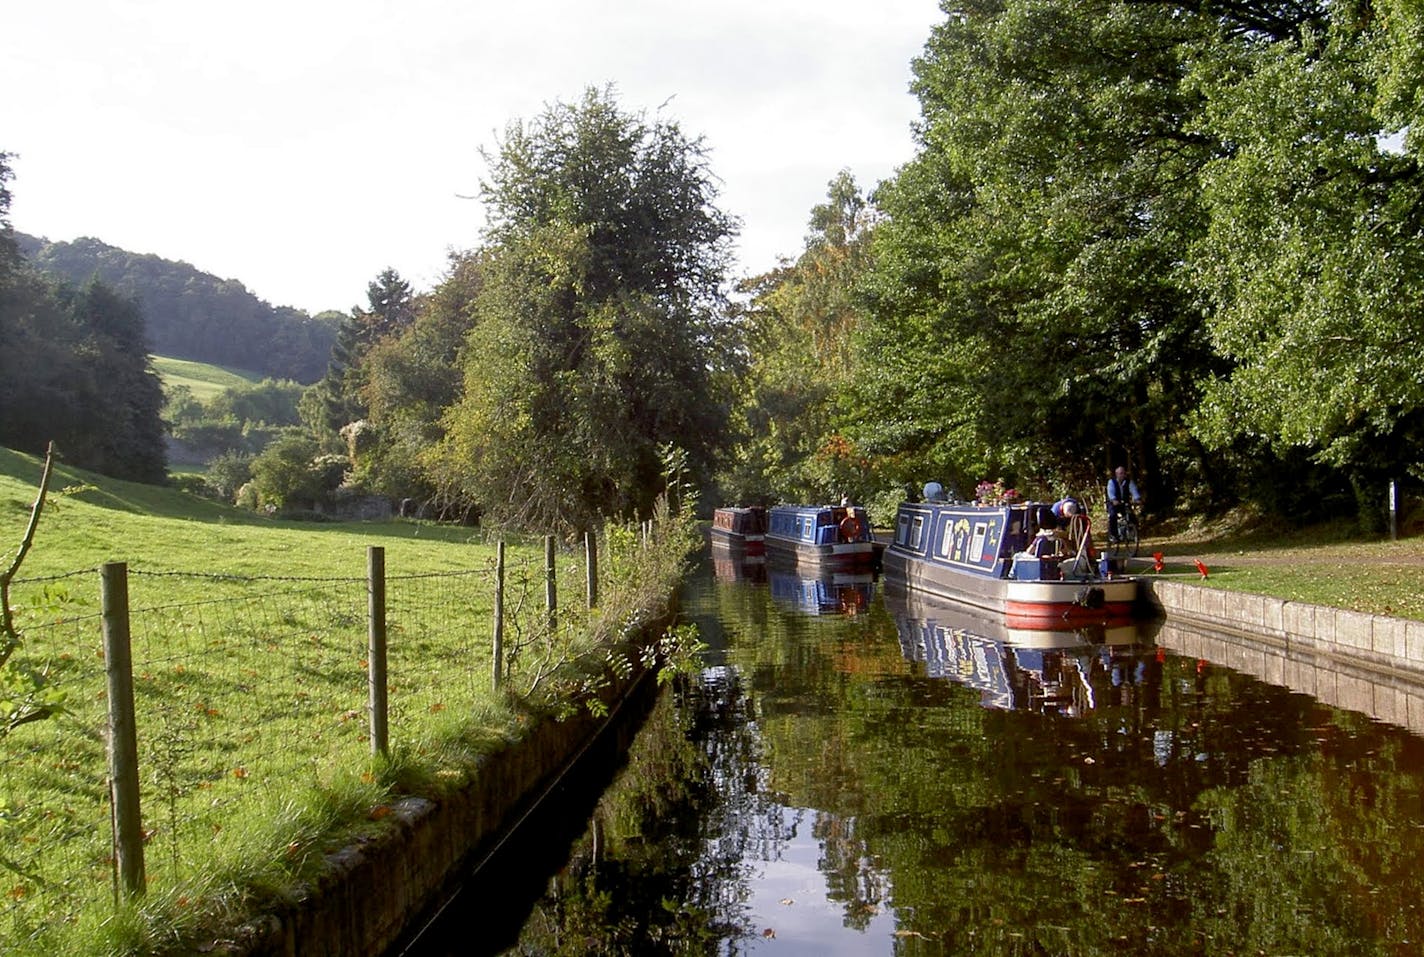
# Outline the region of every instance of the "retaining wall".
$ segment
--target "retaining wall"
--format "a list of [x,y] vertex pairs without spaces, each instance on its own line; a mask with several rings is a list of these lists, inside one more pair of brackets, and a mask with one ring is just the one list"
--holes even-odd
[[1328,704],[1368,714],[1424,734],[1424,622],[1368,614],[1253,594],[1231,592],[1166,579],[1146,578],[1147,599],[1164,618],[1155,640],[1173,651],[1223,664],[1271,683],[1307,693]]
[[[380,835],[328,856],[329,869],[315,885],[296,887],[281,905],[238,929],[232,938],[213,941],[202,952],[261,957],[380,957],[406,936],[411,926],[439,904],[465,866],[497,841],[539,795],[617,715],[597,719],[586,711],[564,721],[545,721],[532,728],[527,736],[490,756],[481,764],[469,789],[437,801],[416,797],[398,802],[388,820],[395,825]],[[604,697],[615,704],[627,700],[650,673],[638,673]]]

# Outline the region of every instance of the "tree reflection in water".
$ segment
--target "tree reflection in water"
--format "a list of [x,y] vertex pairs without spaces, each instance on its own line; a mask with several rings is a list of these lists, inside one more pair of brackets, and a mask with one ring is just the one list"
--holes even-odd
[[[1006,698],[974,679],[963,658],[930,654],[925,619],[879,595],[856,617],[812,617],[772,603],[765,588],[717,586],[709,575],[689,589],[684,605],[711,646],[706,673],[664,695],[565,868],[552,880],[513,951],[522,954],[752,953],[1045,955],[1406,954],[1423,953],[1424,741],[1401,730],[1213,664],[1140,643],[1049,649],[1004,646]],[[784,904],[770,893],[800,861],[813,873]]]

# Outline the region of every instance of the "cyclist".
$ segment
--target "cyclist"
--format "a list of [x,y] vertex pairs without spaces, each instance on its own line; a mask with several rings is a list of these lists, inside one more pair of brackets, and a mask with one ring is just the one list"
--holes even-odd
[[1136,482],[1129,478],[1126,468],[1120,465],[1115,470],[1107,485],[1108,533],[1108,542],[1116,542],[1118,538],[1118,518],[1129,510],[1139,507],[1141,503],[1141,496]]

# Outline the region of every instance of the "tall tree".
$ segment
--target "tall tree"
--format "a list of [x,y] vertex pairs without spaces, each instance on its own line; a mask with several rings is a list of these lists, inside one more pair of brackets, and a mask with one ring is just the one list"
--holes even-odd
[[1175,273],[1200,222],[1193,176],[1210,154],[1211,142],[1183,127],[1196,108],[1194,95],[1182,85],[1187,50],[1214,31],[1208,18],[1177,14],[1161,6],[1105,0],[968,0],[938,26],[913,70],[922,109],[919,154],[875,195],[888,220],[876,235],[874,355],[859,398],[871,417],[890,424],[877,438],[879,453],[901,461],[907,483],[934,473],[956,483],[1006,472],[1046,487],[1083,486],[1124,455],[1158,481],[1164,449],[1185,433],[1182,417],[1211,358],[1191,293]]
[[20,256],[10,220],[9,213],[12,198],[8,183],[13,177],[13,171],[10,164],[14,154],[0,151],[0,283],[4,283],[7,279],[19,266]]
[[874,213],[849,172],[843,170],[828,185],[826,200],[811,210],[804,250],[795,262],[751,280],[744,288],[751,298],[741,323],[749,365],[737,386],[738,398],[732,419],[734,431],[723,470],[724,495],[737,500],[825,500],[849,493],[861,499],[870,489],[863,460],[844,432],[855,424],[840,422],[840,401],[857,374],[855,342],[865,315],[856,290],[867,268]]
[[478,252],[452,255],[447,277],[421,302],[409,327],[398,335],[385,338],[373,345],[367,356],[363,397],[368,409],[371,431],[365,448],[356,450],[354,480],[365,486],[400,498],[438,499],[423,466],[432,448],[444,437],[443,412],[460,398],[462,384],[459,357],[472,324],[471,305],[478,297],[484,281],[484,256]]
[[386,267],[367,287],[367,307],[354,307],[341,325],[333,344],[326,374],[312,389],[307,409],[317,412],[312,426],[329,439],[347,425],[364,417],[368,412],[363,393],[367,379],[366,356],[377,343],[397,337],[413,322],[417,309],[417,299],[410,286],[394,268]]
[[725,306],[722,285],[734,221],[715,206],[717,190],[702,142],[686,137],[675,122],[620,110],[611,90],[589,89],[578,103],[554,103],[533,121],[510,125],[481,188],[488,213],[489,257],[484,285],[472,307],[475,324],[463,355],[463,399],[446,414],[437,485],[477,502],[495,519],[579,528],[601,514],[630,514],[649,508],[661,483],[660,445],[683,447],[695,472],[707,476],[726,411],[709,390],[711,370],[718,362]]
[[1213,380],[1196,425],[1204,439],[1215,444],[1255,441],[1282,457],[1302,453],[1348,477],[1367,505],[1361,515],[1382,514],[1382,480],[1411,472],[1424,479],[1424,390],[1413,348],[1424,334],[1424,177],[1417,136],[1400,147],[1384,147],[1386,138],[1418,118],[1420,13],[1406,4],[1382,3],[1376,17],[1368,4],[1330,5],[1328,18],[1268,43],[1221,45],[1200,60],[1193,77],[1209,103],[1200,125],[1227,145],[1201,177],[1209,225],[1189,261],[1210,310],[1210,330],[1215,347],[1234,362],[1231,370]]
[[80,426],[60,448],[70,460],[109,475],[156,484],[166,479],[166,427],[161,418],[164,401],[162,385],[150,361],[143,314],[136,303],[124,298],[96,279],[76,293],[66,295],[73,318],[82,331],[76,350],[85,362],[86,372],[77,389],[82,413]]

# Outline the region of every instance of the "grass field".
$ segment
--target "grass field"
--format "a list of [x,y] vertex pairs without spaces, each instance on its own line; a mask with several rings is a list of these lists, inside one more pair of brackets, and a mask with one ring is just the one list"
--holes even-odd
[[[556,630],[544,626],[542,542],[510,542],[507,557],[506,688],[492,688],[493,546],[475,529],[407,523],[310,525],[276,522],[172,490],[115,481],[61,468],[11,597],[25,641],[8,666],[41,671],[63,696],[63,714],[0,736],[0,953],[27,954],[148,953],[158,941],[216,926],[321,867],[323,852],[381,827],[382,810],[396,793],[434,793],[467,781],[480,755],[520,735],[530,712],[585,691],[609,652],[605,636],[625,634],[619,609],[648,607],[646,587],[667,595],[672,583],[648,570],[648,555],[631,530],[610,529],[600,568],[604,600],[593,613],[581,606],[584,568],[577,552],[559,558],[560,608]],[[115,912],[105,757],[106,693],[99,624],[99,564],[120,561],[128,568],[148,892],[140,906]],[[371,757],[366,715],[367,564],[369,545],[384,547],[390,644],[391,758]],[[0,549],[7,567],[27,522],[42,464],[33,458],[0,449]]]
[[231,387],[260,382],[264,378],[263,374],[195,361],[154,355],[151,360],[162,381],[165,391],[177,386],[187,386],[198,400],[205,401]]

